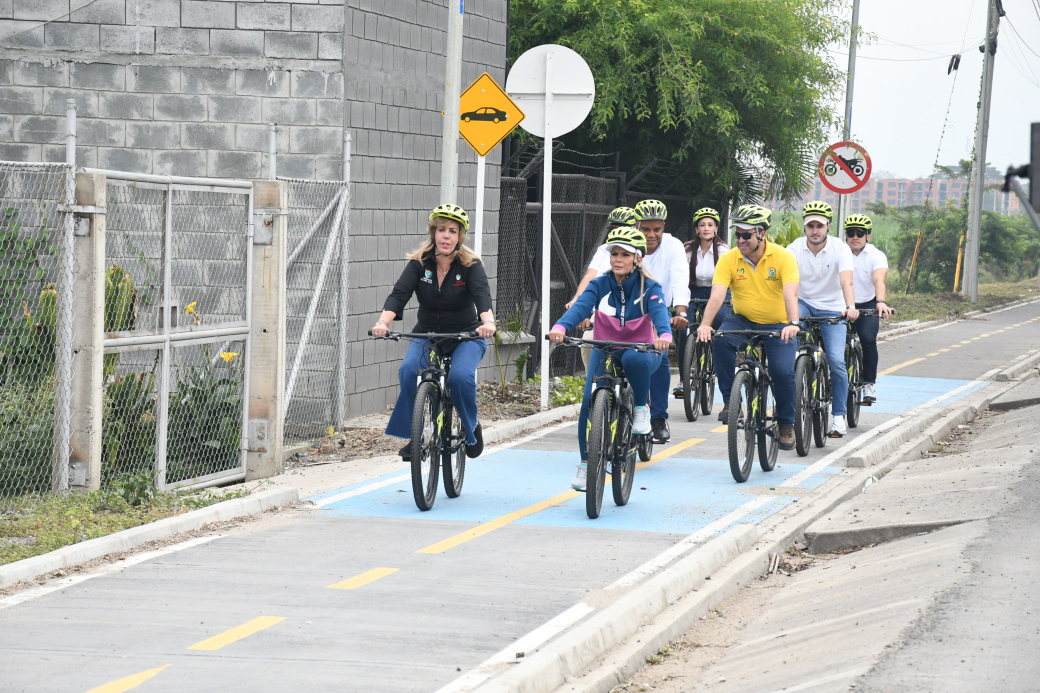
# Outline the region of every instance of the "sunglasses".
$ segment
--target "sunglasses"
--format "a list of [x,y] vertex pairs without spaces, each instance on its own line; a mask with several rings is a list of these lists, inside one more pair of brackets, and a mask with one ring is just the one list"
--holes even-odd
[[860,229],[851,229],[846,231],[846,237],[864,237],[868,235],[867,231]]
[[733,232],[734,237],[740,239],[745,240],[749,240],[756,235],[756,232],[750,231],[744,233],[737,231]]

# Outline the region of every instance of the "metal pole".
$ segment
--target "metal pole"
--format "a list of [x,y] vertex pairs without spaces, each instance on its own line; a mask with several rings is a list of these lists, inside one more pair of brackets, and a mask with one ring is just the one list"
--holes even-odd
[[[553,51],[549,50],[546,54],[545,73],[544,132],[543,180],[542,193],[543,197],[542,216],[541,259],[542,263],[541,274],[541,333],[543,341],[550,329],[550,305],[551,301],[550,272],[552,209],[552,127],[551,117],[553,104]],[[541,359],[540,404],[543,411],[548,409],[550,369],[550,343],[541,344]]]
[[269,169],[268,180],[276,180],[277,174],[277,167],[276,163],[277,157],[277,131],[275,122],[271,122],[268,129],[269,135]]
[[346,375],[348,355],[349,280],[349,219],[351,203],[349,192],[352,139],[351,131],[345,129],[343,135],[343,174],[344,189],[342,194],[347,200],[341,227],[340,246],[339,340],[339,348],[337,374],[337,392],[335,420],[337,428],[343,425],[347,412],[347,380]]
[[[72,209],[76,205],[75,184],[77,124],[77,105],[75,99],[67,99],[66,104],[66,168],[63,201],[65,209],[62,219],[61,251],[58,282],[59,287],[57,345],[55,381],[55,418],[56,426],[53,434],[55,443],[54,470],[52,488],[57,491],[68,489],[70,484],[72,370],[73,326],[73,264],[75,219]],[[98,480],[87,480],[87,487]]]
[[[1037,232],[1040,233],[1040,218],[1037,213],[1033,208],[1028,197],[1025,193],[1017,176],[1011,176],[1009,179],[1010,185],[1020,202],[1020,204],[1026,212]],[[1040,178],[1039,176],[1036,183],[1031,183],[1031,185],[1040,185]]]
[[[851,127],[857,48],[857,36],[859,25],[859,16],[861,0],[854,0],[851,23],[848,72],[843,130],[843,141],[851,141]],[[838,201],[837,220],[835,230],[840,242],[845,243],[843,231],[844,218],[846,214],[845,195],[838,195]]]
[[444,101],[444,115],[442,133],[442,154],[439,204],[458,204],[458,170],[459,154],[458,150],[462,69],[462,54],[464,23],[464,0],[448,0],[448,19],[446,49],[446,63]]
[[986,156],[996,43],[996,38],[999,28],[999,18],[997,10],[997,0],[989,0],[987,16],[987,34],[985,43],[984,64],[975,143],[975,161],[972,172],[969,205],[968,231],[965,252],[964,276],[961,293],[975,303],[978,299],[978,276],[981,239],[981,218],[984,199]]
[[477,165],[477,181],[475,209],[475,234],[474,249],[478,257],[482,251],[482,232],[484,205],[485,181],[485,162],[486,160],[484,156],[478,156]]

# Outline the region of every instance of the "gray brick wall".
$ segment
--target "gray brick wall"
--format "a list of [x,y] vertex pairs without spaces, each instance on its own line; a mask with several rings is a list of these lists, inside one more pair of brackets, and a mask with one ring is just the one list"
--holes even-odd
[[[86,0],[0,0],[0,160],[63,161],[65,99],[77,99],[79,131],[77,158],[79,165],[175,175],[258,178],[267,172],[267,122],[278,122],[279,173],[284,176],[340,180],[344,126],[354,136],[350,339],[350,416],[381,410],[395,400],[401,347],[370,342],[366,334],[404,263],[404,254],[421,243],[429,210],[438,203],[447,0],[345,0],[309,0],[305,2],[240,2],[233,0],[97,0],[84,8]],[[506,0],[466,0],[463,82],[467,84],[486,71],[502,83],[506,58]],[[485,263],[494,286],[499,196],[497,149],[488,158],[484,247]],[[475,200],[476,155],[461,141],[461,204],[471,211]],[[403,324],[410,328],[415,320],[414,302]],[[485,367],[494,368],[490,352]]]

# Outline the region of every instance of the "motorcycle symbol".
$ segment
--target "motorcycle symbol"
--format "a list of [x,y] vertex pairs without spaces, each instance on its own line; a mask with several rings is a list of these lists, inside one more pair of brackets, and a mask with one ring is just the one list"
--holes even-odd
[[[865,172],[861,159],[857,158],[846,159],[840,155],[835,154],[857,177],[861,177]],[[829,158],[824,166],[824,171],[825,175],[830,176],[836,175],[839,169],[838,165],[833,158]]]

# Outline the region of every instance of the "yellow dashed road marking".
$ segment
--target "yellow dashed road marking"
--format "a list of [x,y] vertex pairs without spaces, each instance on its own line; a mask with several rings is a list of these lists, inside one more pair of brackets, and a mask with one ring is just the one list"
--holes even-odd
[[380,567],[368,571],[343,581],[328,586],[329,589],[339,589],[348,590],[355,589],[397,572],[398,568],[390,568]]
[[137,687],[142,683],[154,677],[171,665],[167,664],[160,667],[137,673],[103,685],[90,690],[88,693],[123,693]]
[[278,617],[262,616],[254,619],[244,624],[190,646],[188,649],[195,650],[215,651],[244,638],[271,627],[284,620],[284,617]]
[[892,373],[905,367],[915,364],[924,360],[924,358],[916,358],[891,367],[885,370],[878,373],[878,375],[887,375]]

